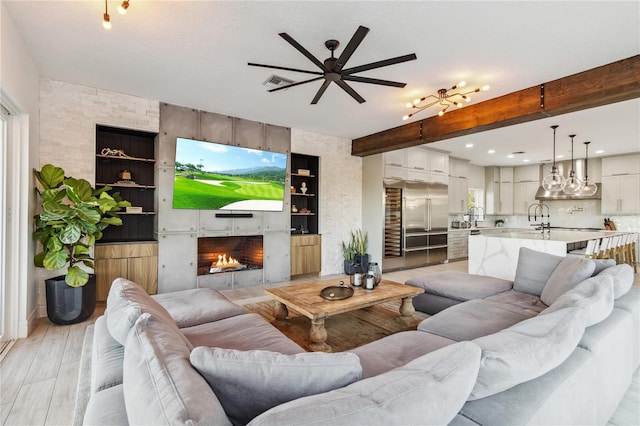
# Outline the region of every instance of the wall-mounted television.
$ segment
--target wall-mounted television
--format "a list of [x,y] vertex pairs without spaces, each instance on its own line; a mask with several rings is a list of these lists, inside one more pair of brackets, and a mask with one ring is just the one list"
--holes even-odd
[[176,143],[175,170],[173,198],[173,208],[180,209],[231,210],[266,211],[282,211],[284,203],[287,161],[287,154],[182,138],[177,138]]

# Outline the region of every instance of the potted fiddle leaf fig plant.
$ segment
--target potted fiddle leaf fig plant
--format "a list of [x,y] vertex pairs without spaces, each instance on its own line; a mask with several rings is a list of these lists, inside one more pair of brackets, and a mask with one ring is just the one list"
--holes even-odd
[[95,275],[90,273],[85,269],[94,270],[94,262],[89,249],[102,237],[103,230],[111,225],[118,226],[123,224],[117,213],[121,208],[130,206],[130,202],[122,200],[119,193],[109,194],[110,187],[106,186],[96,190],[87,180],[66,177],[63,169],[47,163],[40,171],[34,170],[34,174],[43,189],[35,188],[41,199],[41,212],[34,217],[35,225],[34,237],[40,242],[43,249],[34,256],[34,265],[52,271],[67,267],[66,274],[45,280],[48,318],[54,323],[63,325],[76,323],[84,320],[93,314],[96,302]]
[[367,273],[369,255],[366,253],[368,246],[368,234],[360,229],[350,232],[350,240],[347,242],[342,242],[342,247],[344,259],[344,270],[347,275],[352,275],[355,273]]

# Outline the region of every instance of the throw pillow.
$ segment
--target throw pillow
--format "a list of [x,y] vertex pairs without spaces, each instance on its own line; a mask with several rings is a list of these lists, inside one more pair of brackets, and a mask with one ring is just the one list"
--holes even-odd
[[475,382],[480,360],[480,349],[472,342],[458,342],[419,357],[401,367],[386,372],[354,383],[344,388],[291,401],[273,408],[254,419],[249,426],[296,425],[332,426],[341,425],[445,425],[451,422],[462,407]]
[[633,268],[627,264],[619,264],[603,270],[599,275],[608,275],[613,278],[614,290],[614,299],[618,299],[627,293],[632,287],[634,279],[634,275]]
[[598,323],[608,317],[613,309],[614,298],[613,279],[610,275],[602,275],[589,278],[583,281],[570,290],[558,297],[551,306],[540,313],[547,314],[569,307],[578,307],[583,309],[586,314],[586,326],[588,327]]
[[541,301],[550,307],[558,297],[567,291],[572,289],[579,283],[592,276],[596,264],[591,260],[579,256],[569,255],[562,259],[562,260],[552,273],[544,287],[540,296]]
[[595,268],[593,274],[593,276],[597,275],[604,270],[608,268],[616,265],[616,261],[613,259],[592,259],[592,260],[595,264]]
[[514,282],[514,290],[525,293],[540,296],[544,287],[552,273],[557,266],[562,261],[563,257],[541,252],[524,247],[520,247],[519,254]]
[[202,375],[218,397],[228,416],[235,425],[244,425],[259,414],[282,403],[302,397],[325,392],[346,386],[360,379],[362,371],[358,356],[352,353],[323,353],[319,352],[288,355],[262,350],[242,351],[218,348],[196,347],[191,353],[190,358],[193,365]]
[[172,327],[165,321],[145,312],[137,320],[129,335],[125,346],[124,363],[124,397],[129,425],[231,425],[217,397],[199,373],[194,369],[189,360],[189,348],[181,337],[181,333],[176,327]]
[[126,342],[129,332],[139,317],[143,313],[151,313],[158,318],[164,319],[169,323],[175,324],[169,313],[139,286],[135,283],[123,278],[118,278],[113,281],[108,295],[105,313],[108,329],[113,338],[123,346]]
[[585,315],[582,309],[573,307],[542,315],[526,320],[499,332],[473,340],[482,350],[480,368],[477,380],[468,400],[475,400],[502,392],[519,384],[541,376],[564,362],[576,348],[584,332],[585,326]]

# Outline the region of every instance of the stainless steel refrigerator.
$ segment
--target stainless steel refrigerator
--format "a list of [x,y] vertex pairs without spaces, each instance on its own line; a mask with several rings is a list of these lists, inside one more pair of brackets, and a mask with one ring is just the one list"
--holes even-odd
[[448,185],[390,180],[385,180],[385,233],[383,267],[386,271],[440,263],[447,260],[448,199]]

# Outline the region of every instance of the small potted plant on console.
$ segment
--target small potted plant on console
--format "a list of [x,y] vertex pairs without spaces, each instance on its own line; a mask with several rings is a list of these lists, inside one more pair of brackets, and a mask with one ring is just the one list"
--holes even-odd
[[102,237],[102,231],[110,225],[122,225],[122,221],[117,215],[117,211],[124,207],[131,206],[129,202],[122,200],[119,193],[109,194],[110,187],[106,186],[95,190],[87,180],[66,177],[63,169],[46,163],[40,171],[34,170],[34,174],[43,190],[36,188],[41,200],[41,212],[34,217],[35,225],[34,237],[41,243],[43,249],[34,256],[35,266],[54,271],[67,266],[66,274],[45,280],[48,318],[54,323],[63,325],[81,322],[93,314],[96,302],[95,276],[79,266],[94,270],[94,263],[89,249]]
[[342,246],[344,258],[344,270],[347,275],[352,275],[357,272],[360,273],[366,273],[368,269],[368,263],[369,256],[366,252],[368,247],[368,234],[360,229],[350,232],[350,239],[348,243],[342,242]]

